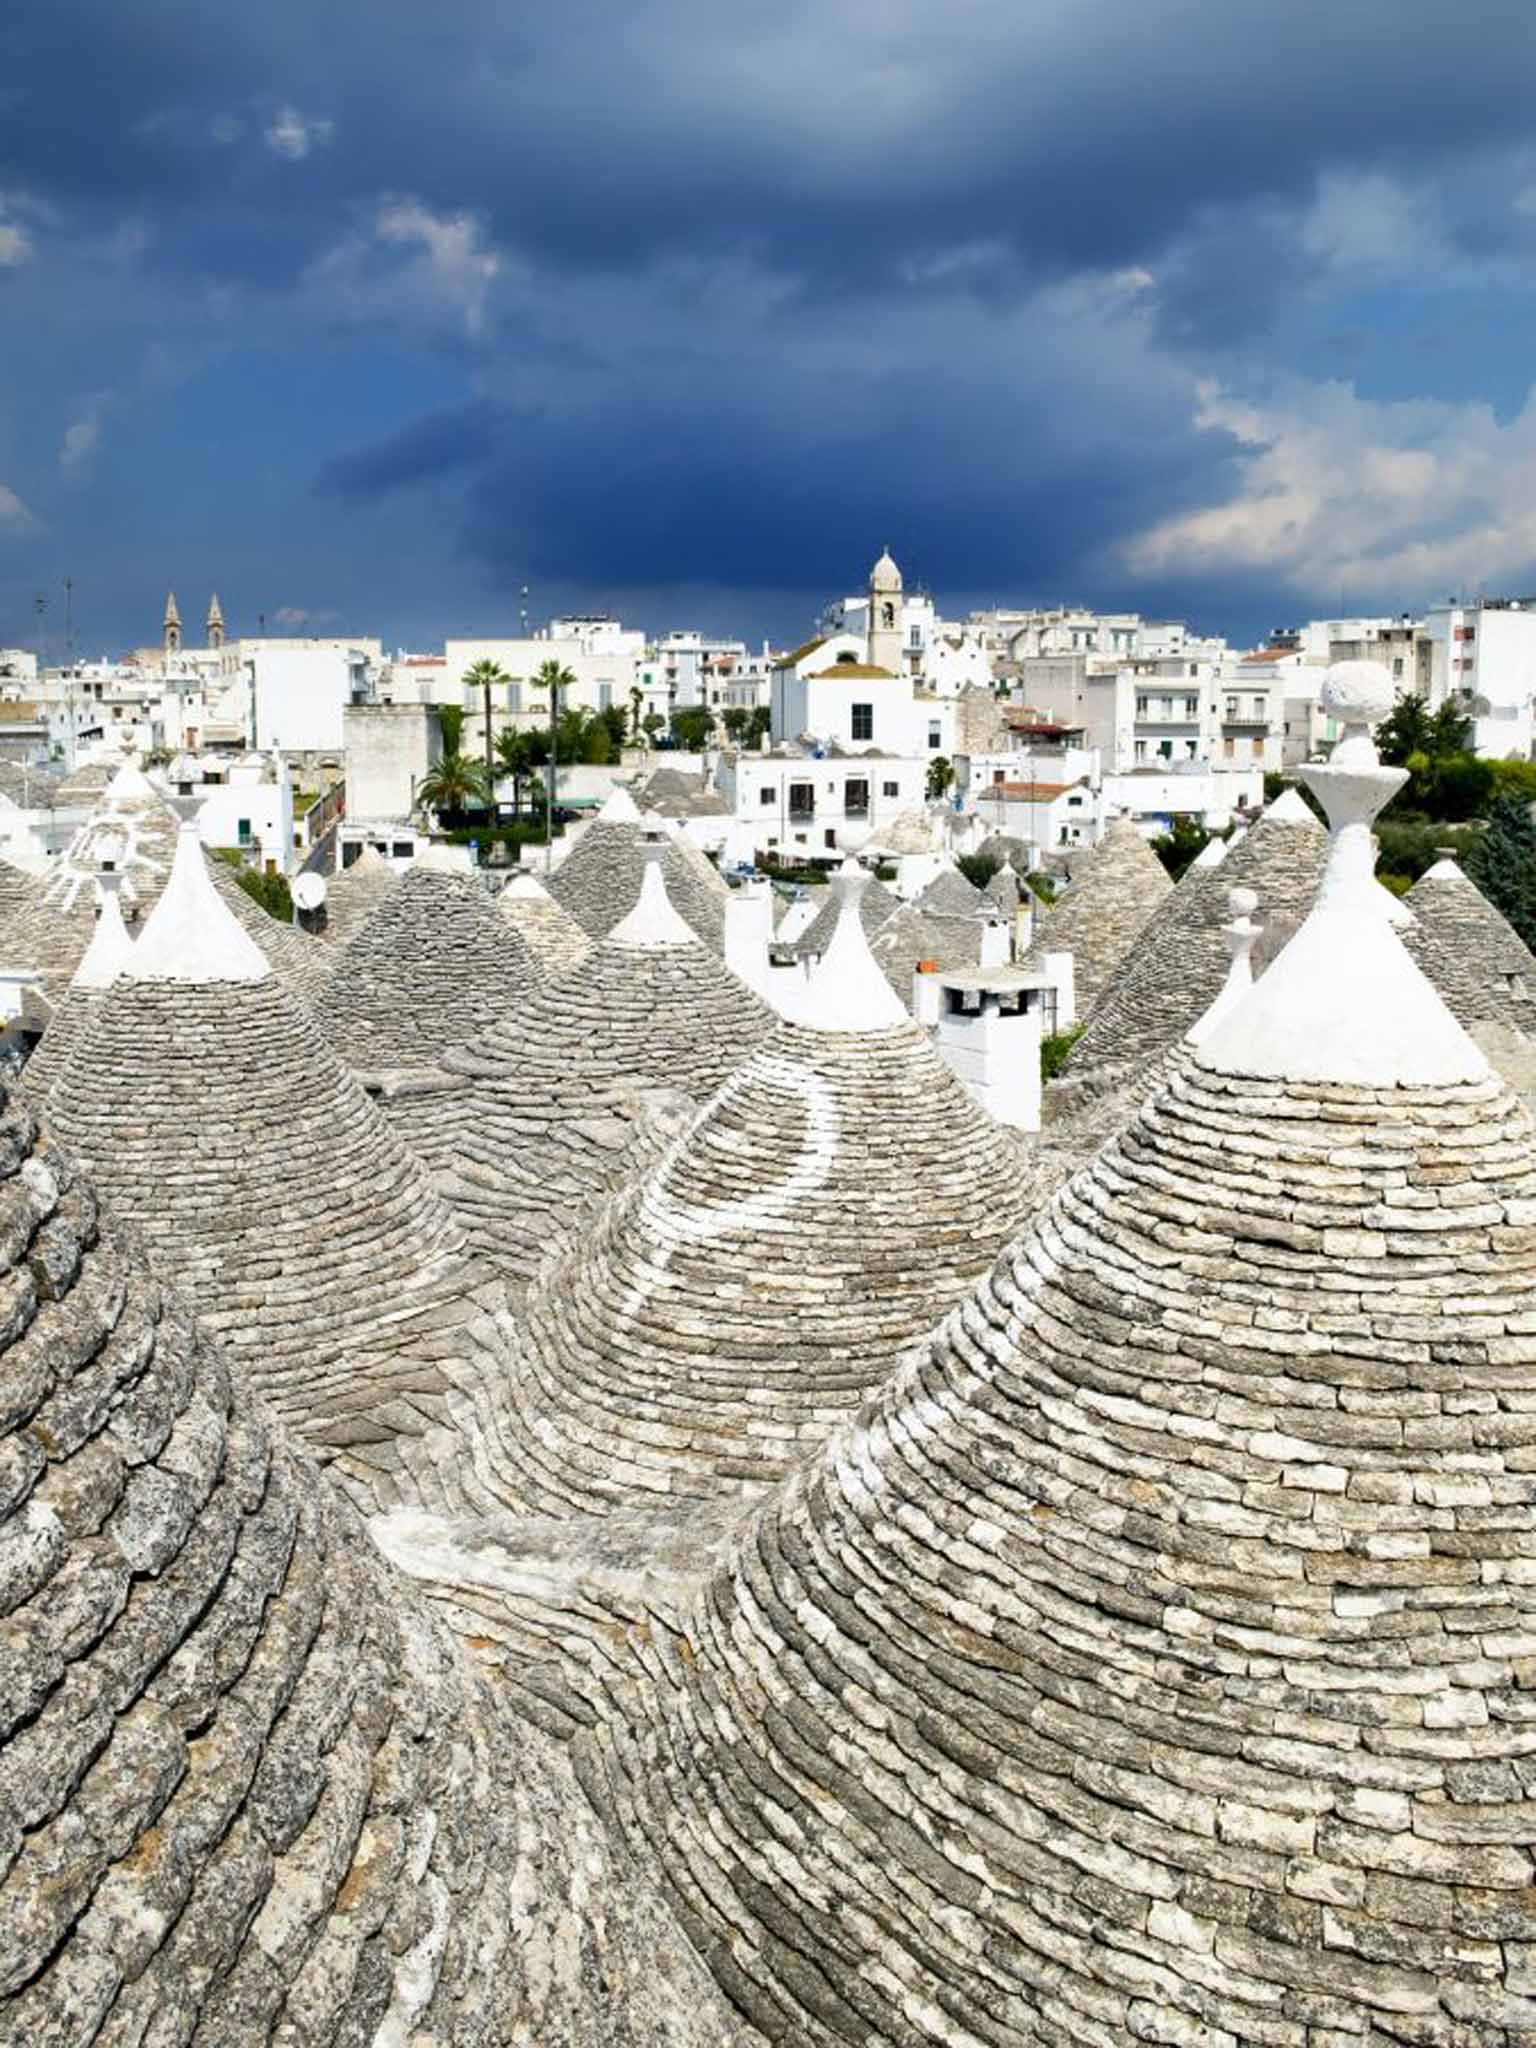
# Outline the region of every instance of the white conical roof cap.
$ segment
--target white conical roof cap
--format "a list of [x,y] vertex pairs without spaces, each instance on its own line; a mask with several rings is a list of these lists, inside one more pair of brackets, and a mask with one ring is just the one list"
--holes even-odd
[[641,820],[641,815],[631,795],[621,786],[615,785],[599,810],[595,822],[614,824],[638,824]]
[[630,949],[654,949],[699,943],[697,936],[676,910],[668,896],[663,869],[664,843],[648,849],[645,871],[638,899],[629,913],[609,932],[609,941]]
[[861,899],[872,878],[852,857],[845,861],[835,884],[841,899],[832,939],[804,988],[786,1009],[790,1021],[809,1029],[845,1033],[878,1031],[909,1023],[908,1012],[872,955],[861,912]]
[[1226,858],[1228,850],[1228,842],[1218,838],[1211,838],[1192,862],[1194,868],[1209,869],[1219,866]]
[[220,898],[214,887],[196,824],[184,823],[180,828],[171,874],[128,961],[133,980],[197,983],[238,983],[264,980],[271,972],[267,959]]
[[128,759],[115,773],[104,791],[104,798],[108,805],[121,801],[164,800],[161,794],[149,780],[134,760]]
[[548,902],[554,901],[535,875],[526,870],[521,870],[508,881],[502,892],[504,896],[522,900],[540,900]]
[[1298,823],[1315,822],[1315,816],[1295,787],[1287,787],[1267,808],[1263,814],[1266,819],[1273,822]]
[[135,946],[122,917],[116,877],[102,888],[97,922],[93,936],[72,978],[72,986],[90,990],[103,990],[110,987],[124,970]]

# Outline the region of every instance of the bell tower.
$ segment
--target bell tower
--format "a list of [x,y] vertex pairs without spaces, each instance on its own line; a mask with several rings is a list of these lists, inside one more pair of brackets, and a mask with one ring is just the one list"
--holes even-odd
[[900,675],[903,671],[903,588],[901,574],[887,549],[874,565],[869,578],[868,659],[870,664]]
[[167,655],[179,652],[182,645],[182,624],[174,593],[170,592],[167,597],[163,625],[163,650]]
[[205,624],[206,644],[209,649],[222,649],[225,639],[225,624],[218,596],[215,592],[211,598]]

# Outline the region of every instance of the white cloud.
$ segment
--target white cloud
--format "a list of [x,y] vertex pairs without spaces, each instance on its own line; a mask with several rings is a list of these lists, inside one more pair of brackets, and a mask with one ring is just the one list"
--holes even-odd
[[1248,402],[1214,382],[1199,385],[1194,425],[1229,435],[1237,447],[1238,490],[1225,501],[1172,517],[1133,539],[1123,552],[1133,570],[1194,576],[1239,570],[1259,571],[1303,591],[1339,587],[1389,600],[1421,602],[1452,590],[1536,581],[1536,390],[1516,417],[1503,424],[1487,404],[1416,400],[1385,402],[1362,399],[1347,383],[1295,384],[1268,401]]
[[109,390],[101,390],[87,395],[82,402],[79,413],[66,429],[58,458],[61,471],[67,476],[78,477],[88,472],[100,444],[105,415],[115,395]]
[[7,210],[4,200],[0,196],[0,270],[19,267],[30,260],[36,251],[31,233]]
[[484,331],[489,289],[502,268],[502,257],[486,243],[480,223],[471,213],[438,214],[414,197],[385,200],[375,219],[375,236],[383,243],[421,248],[429,275],[438,293],[461,311],[467,333],[476,337]]
[[276,154],[294,162],[307,158],[314,149],[329,143],[335,126],[330,119],[303,116],[295,107],[285,105],[278,110],[276,116],[264,132],[265,143]]
[[26,505],[18,495],[4,484],[0,484],[0,532],[18,535],[34,531],[39,523]]

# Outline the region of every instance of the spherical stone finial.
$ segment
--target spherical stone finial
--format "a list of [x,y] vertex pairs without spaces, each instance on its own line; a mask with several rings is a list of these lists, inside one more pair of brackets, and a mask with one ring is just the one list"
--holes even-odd
[[1259,899],[1257,892],[1250,888],[1237,886],[1230,889],[1228,893],[1228,905],[1234,920],[1246,919],[1257,907]]
[[871,832],[869,827],[846,824],[837,830],[836,839],[838,847],[846,856],[856,858],[870,841]]
[[1328,669],[1321,688],[1319,701],[1323,710],[1345,725],[1374,725],[1389,715],[1395,701],[1395,689],[1392,677],[1383,664],[1367,660],[1351,660],[1334,664]]

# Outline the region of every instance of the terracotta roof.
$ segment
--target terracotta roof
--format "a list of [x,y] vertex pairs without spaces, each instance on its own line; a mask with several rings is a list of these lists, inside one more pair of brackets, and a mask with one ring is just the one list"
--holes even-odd
[[881,666],[849,661],[837,661],[830,668],[813,673],[812,679],[849,679],[896,680],[895,673]]
[[984,796],[1001,794],[1011,799],[1039,802],[1052,800],[1071,790],[1084,786],[1083,778],[1070,782],[1010,782],[994,783],[980,793]]

